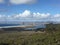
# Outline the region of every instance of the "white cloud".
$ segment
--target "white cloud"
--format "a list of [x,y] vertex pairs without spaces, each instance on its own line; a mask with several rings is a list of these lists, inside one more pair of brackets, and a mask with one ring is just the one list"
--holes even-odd
[[16,18],[29,18],[27,17],[31,16],[31,12],[28,10],[26,10],[22,13],[18,14],[13,17]]
[[44,13],[40,15],[42,16],[40,17],[45,18],[47,18],[51,15],[49,13],[45,14]]
[[[10,2],[8,3],[15,4],[32,4],[37,2],[37,0],[7,0]],[[0,0],[0,3],[7,3],[6,0]]]
[[0,0],[0,3],[3,3],[4,1],[5,0]]
[[58,14],[54,15],[55,18],[59,18],[60,16],[60,14]]
[[38,0],[10,0],[10,3],[15,4],[29,4],[34,3]]
[[42,14],[38,12],[37,13],[33,13],[34,17],[37,18],[41,19],[42,18],[47,18],[51,15],[49,13],[45,13],[47,14],[43,13]]
[[18,14],[12,15],[0,15],[0,21],[5,20],[9,21],[10,20],[31,20],[29,21],[35,20],[37,20],[44,21],[42,20],[47,21],[45,20],[52,21],[60,21],[60,14],[51,15],[50,13],[42,13],[36,12],[38,13],[32,13],[31,11],[27,10],[26,10],[23,12]]
[[36,19],[34,20],[39,19],[47,18],[51,15],[48,13],[45,14],[45,13],[42,14],[38,12],[36,13],[31,13],[31,11],[27,10],[26,10],[22,13],[20,13],[14,16],[14,18],[19,19],[23,18],[24,19]]
[[50,20],[58,22],[60,22],[60,14],[54,14],[56,15],[52,15],[50,18]]
[[28,10],[26,10],[21,14],[19,15],[22,17],[29,17],[31,14],[32,13]]

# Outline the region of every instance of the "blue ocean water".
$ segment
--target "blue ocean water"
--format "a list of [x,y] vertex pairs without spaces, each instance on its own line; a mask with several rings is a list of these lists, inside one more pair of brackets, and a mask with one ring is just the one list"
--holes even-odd
[[21,24],[0,24],[0,27],[9,26],[17,26]]
[[[0,24],[0,28],[1,26],[2,28],[8,26],[6,27],[11,26],[23,26],[19,24]],[[40,24],[41,25],[37,25],[32,28],[46,28],[46,25]]]

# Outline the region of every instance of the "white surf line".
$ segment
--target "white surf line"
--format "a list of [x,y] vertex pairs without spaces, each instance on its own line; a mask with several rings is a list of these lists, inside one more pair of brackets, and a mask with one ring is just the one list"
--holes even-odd
[[20,26],[8,26],[0,27],[1,28],[12,28],[19,27],[24,28],[33,27],[35,26],[29,25],[20,25],[22,26],[18,25]]

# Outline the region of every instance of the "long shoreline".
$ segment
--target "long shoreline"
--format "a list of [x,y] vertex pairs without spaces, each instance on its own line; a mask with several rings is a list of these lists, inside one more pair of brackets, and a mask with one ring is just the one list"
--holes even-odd
[[33,25],[19,25],[17,26],[4,26],[0,27],[1,28],[13,28],[17,27],[24,28],[33,27]]

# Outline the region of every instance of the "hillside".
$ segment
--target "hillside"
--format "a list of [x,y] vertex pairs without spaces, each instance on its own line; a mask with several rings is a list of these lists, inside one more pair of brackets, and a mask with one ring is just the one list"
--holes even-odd
[[2,33],[0,35],[0,45],[60,45],[60,24],[56,25],[51,24],[47,25],[47,26],[45,30],[46,31],[41,33],[41,31],[36,31],[38,32],[33,31],[29,31],[21,32],[15,31],[17,32],[12,32],[8,33],[10,32]]

